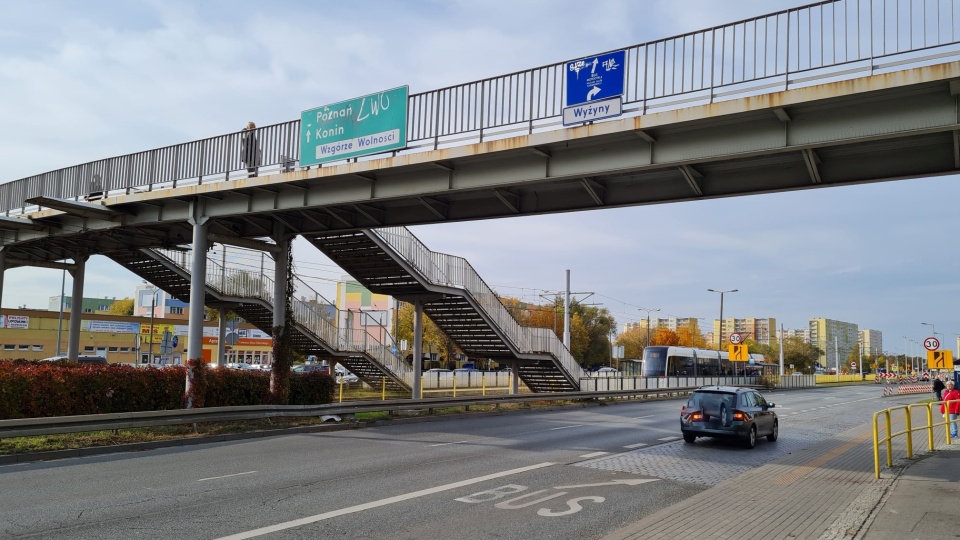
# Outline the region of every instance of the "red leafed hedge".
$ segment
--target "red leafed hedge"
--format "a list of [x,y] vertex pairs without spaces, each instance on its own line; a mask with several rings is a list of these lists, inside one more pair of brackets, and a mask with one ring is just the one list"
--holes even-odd
[[[43,417],[174,409],[183,408],[186,376],[184,368],[177,366],[160,369],[127,366],[18,361],[0,362],[0,419]],[[269,373],[220,369],[203,369],[203,402],[194,405],[207,407],[224,406],[269,404]],[[331,403],[335,384],[332,377],[315,372],[291,376],[290,404],[305,405]]]

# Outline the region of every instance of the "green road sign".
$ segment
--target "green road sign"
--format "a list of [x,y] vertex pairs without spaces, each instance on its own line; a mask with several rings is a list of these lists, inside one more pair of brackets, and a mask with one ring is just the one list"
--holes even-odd
[[408,86],[401,87],[303,111],[301,115],[300,146],[300,166],[306,166],[399,149],[406,146],[406,126]]

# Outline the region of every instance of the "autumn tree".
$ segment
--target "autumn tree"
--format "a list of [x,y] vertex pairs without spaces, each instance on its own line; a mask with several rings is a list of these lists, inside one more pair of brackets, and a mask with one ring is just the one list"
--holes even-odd
[[650,342],[651,346],[657,345],[658,346],[681,346],[679,333],[673,331],[668,328],[658,328],[652,335]]
[[108,313],[113,315],[130,316],[134,314],[134,298],[125,298],[118,300],[116,300],[109,306]]
[[[425,313],[423,319],[423,333],[422,337],[423,347],[423,352],[435,351],[445,358],[448,362],[452,359],[453,355],[462,353],[455,343],[445,334],[436,325]],[[402,302],[398,313],[397,332],[396,341],[407,340],[409,344],[409,349],[412,353],[413,346],[414,324],[414,304]]]

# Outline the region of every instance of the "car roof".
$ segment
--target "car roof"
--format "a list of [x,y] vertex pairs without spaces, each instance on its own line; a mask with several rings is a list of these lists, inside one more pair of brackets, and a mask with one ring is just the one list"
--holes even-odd
[[750,391],[755,391],[755,389],[746,387],[724,386],[714,385],[716,386],[704,386],[697,389],[696,392],[704,391],[717,392],[723,392],[734,393]]

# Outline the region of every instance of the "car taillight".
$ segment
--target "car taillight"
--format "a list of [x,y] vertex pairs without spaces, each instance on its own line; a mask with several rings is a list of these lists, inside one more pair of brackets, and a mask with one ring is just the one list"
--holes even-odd
[[743,421],[748,419],[748,414],[742,411],[736,410],[733,413],[733,420],[736,421]]
[[703,419],[703,414],[700,412],[695,412],[690,415],[690,421],[702,421]]

